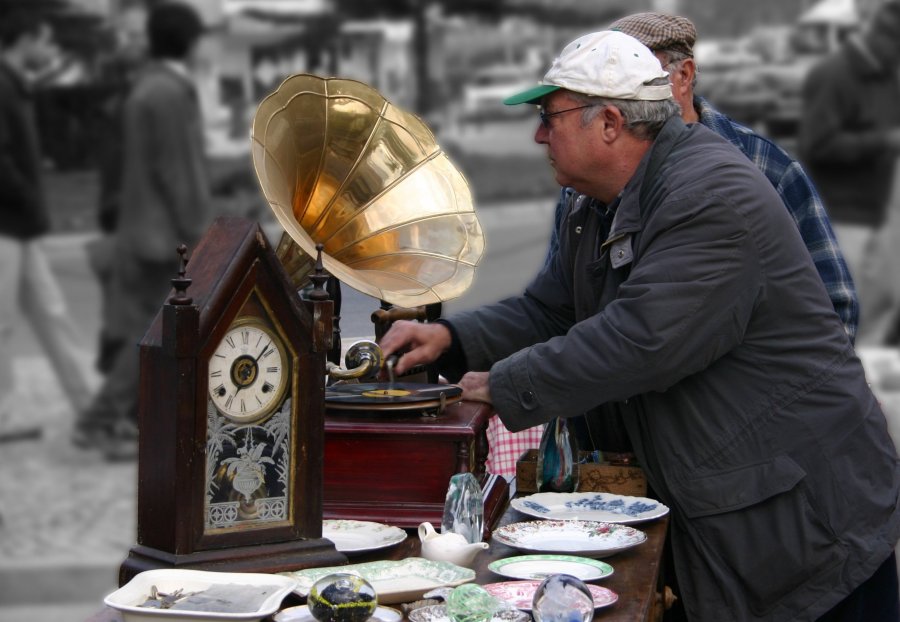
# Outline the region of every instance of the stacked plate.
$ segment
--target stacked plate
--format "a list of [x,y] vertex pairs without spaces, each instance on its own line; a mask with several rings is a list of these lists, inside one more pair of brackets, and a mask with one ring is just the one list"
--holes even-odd
[[360,554],[396,545],[405,540],[407,536],[406,532],[398,527],[367,521],[337,519],[335,520],[323,520],[322,534],[324,538],[332,541],[338,551],[348,555]]
[[527,515],[549,520],[576,520],[628,524],[638,523],[656,519],[668,514],[670,508],[659,502],[649,498],[618,495],[610,493],[589,492],[587,493],[540,493],[514,499],[509,503],[514,509]]

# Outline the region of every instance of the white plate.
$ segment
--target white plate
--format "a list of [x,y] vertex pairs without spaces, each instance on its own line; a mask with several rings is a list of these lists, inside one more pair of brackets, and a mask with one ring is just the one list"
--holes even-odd
[[[446,605],[432,605],[415,609],[409,612],[408,617],[411,622],[452,622],[450,617],[447,613]],[[531,622],[531,615],[517,609],[503,609],[492,617],[491,622]]]
[[633,527],[626,525],[593,521],[578,521],[574,520],[558,521],[541,520],[508,524],[497,528],[492,535],[494,541],[528,552],[579,555],[595,558],[605,557],[638,545],[646,541],[647,537],[645,533]]
[[[181,569],[157,569],[139,573],[123,586],[103,599],[106,605],[121,612],[125,622],[160,622],[166,619],[200,622],[236,621],[257,622],[279,610],[283,598],[296,588],[297,582],[292,578],[276,574],[250,573],[228,573]],[[267,587],[264,598],[256,610],[228,613],[173,609],[153,609],[138,606],[148,599],[153,585],[161,592],[168,593],[181,589],[186,593],[203,591],[215,586],[230,585]]]
[[591,581],[605,578],[613,574],[613,567],[604,562],[584,557],[568,555],[527,555],[510,557],[494,561],[488,565],[488,569],[499,575],[515,579],[542,579],[552,574],[566,574],[577,577],[583,581]]
[[653,499],[596,492],[586,493],[557,493],[547,492],[513,499],[509,504],[515,509],[525,514],[539,518],[557,520],[587,520],[628,524],[652,520],[666,515],[670,510],[667,506]]
[[[285,609],[274,616],[274,622],[316,622],[316,620],[309,610],[307,605],[301,605]],[[368,622],[400,622],[404,615],[398,610],[390,607],[378,606],[372,616],[368,618]]]
[[[534,580],[532,581],[514,581],[488,584],[483,586],[490,594],[507,602],[519,609],[531,612],[534,593],[542,581]],[[618,594],[610,589],[591,584],[587,585],[592,595],[595,609],[601,608],[614,604],[618,599]]]
[[366,552],[388,547],[398,544],[407,538],[407,533],[398,527],[374,522],[339,519],[323,521],[322,532],[323,537],[333,542],[339,552],[349,554]]
[[397,561],[380,561],[321,568],[315,568],[283,573],[297,581],[296,593],[303,597],[307,596],[313,584],[319,579],[327,575],[340,572],[356,574],[366,579],[375,589],[379,604],[388,604],[408,602],[420,599],[425,592],[438,587],[453,587],[475,580],[475,571],[447,562],[430,561],[423,558],[413,557]]

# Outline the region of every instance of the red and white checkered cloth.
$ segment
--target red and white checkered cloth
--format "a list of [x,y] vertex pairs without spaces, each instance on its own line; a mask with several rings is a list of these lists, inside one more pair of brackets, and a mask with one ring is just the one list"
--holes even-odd
[[500,475],[507,479],[515,476],[516,470],[516,462],[526,450],[539,447],[544,427],[543,425],[536,426],[517,433],[510,432],[495,414],[490,418],[486,433],[489,449],[486,461],[486,469],[488,473]]

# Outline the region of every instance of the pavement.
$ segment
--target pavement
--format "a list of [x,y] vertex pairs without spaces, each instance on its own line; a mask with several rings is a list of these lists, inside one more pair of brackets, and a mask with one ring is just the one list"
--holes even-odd
[[[0,443],[0,622],[80,622],[102,608],[103,597],[117,588],[118,569],[136,540],[137,463],[108,463],[96,454],[75,449],[68,440],[75,416],[44,353],[22,317],[11,351],[0,354],[13,357],[16,377],[15,403],[21,407],[11,418],[0,422],[0,438],[18,430],[29,433]],[[87,260],[86,245],[99,234],[84,232],[53,235],[46,240],[47,254],[61,284],[80,338],[81,357],[97,388],[103,379],[93,371],[100,324],[100,290]],[[541,238],[540,243],[527,244],[530,263],[540,263],[553,201],[549,198],[488,207],[478,213],[485,231],[506,229],[516,222],[527,233]],[[499,257],[498,273],[513,269],[502,264],[503,257],[515,264],[521,279],[532,272],[523,268],[525,260],[497,241],[493,246]],[[506,274],[486,279],[472,296],[495,298],[501,278],[506,286],[519,288]]]
[[[116,588],[118,567],[136,538],[136,463],[108,464],[97,454],[76,450],[68,441],[75,415],[50,365],[22,317],[10,352],[2,355],[14,357],[16,388],[13,402],[20,408],[0,424],[0,471],[0,622],[79,622],[102,606],[102,597]],[[102,378],[93,371],[99,321],[99,290],[87,262],[85,244],[97,234],[68,234],[50,237],[45,245],[69,304],[69,310],[79,330],[80,356],[93,385],[98,387]],[[13,436],[18,430],[24,433],[20,439]]]

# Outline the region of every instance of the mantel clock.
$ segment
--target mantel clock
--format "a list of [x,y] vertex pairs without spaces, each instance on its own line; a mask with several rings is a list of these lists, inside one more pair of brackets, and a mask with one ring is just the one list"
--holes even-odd
[[301,300],[258,224],[239,218],[217,219],[187,261],[178,277],[172,280],[175,290],[156,317],[140,345],[138,540],[120,569],[120,584],[142,570],[165,566],[237,571],[272,572],[347,562],[322,535],[325,359],[331,343],[333,313],[330,299]]

